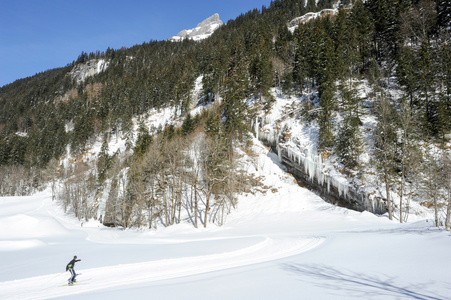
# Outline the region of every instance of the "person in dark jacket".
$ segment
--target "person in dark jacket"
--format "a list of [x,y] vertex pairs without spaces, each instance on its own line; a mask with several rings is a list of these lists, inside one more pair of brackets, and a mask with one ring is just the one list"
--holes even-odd
[[74,269],[75,263],[79,261],[81,261],[81,259],[77,259],[77,256],[73,256],[75,257],[68,263],[66,267],[66,271],[68,271],[69,270],[71,274],[71,278],[69,280],[69,284],[71,285],[75,282],[75,278],[77,275]]

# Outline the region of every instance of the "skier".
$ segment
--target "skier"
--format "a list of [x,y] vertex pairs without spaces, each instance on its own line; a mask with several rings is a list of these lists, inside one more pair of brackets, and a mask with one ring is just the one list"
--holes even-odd
[[77,256],[73,256],[75,257],[68,263],[66,267],[66,271],[68,271],[69,270],[71,274],[71,278],[69,280],[69,285],[71,285],[76,281],[75,278],[77,275],[74,269],[75,263],[79,261],[81,261],[81,259],[77,259]]

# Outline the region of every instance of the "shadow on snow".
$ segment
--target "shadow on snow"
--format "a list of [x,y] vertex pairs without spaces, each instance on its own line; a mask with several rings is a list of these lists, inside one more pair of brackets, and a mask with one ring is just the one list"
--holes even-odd
[[[302,280],[314,284],[323,288],[327,288],[333,290],[342,290],[351,292],[346,296],[363,297],[366,299],[383,296],[388,297],[394,297],[400,299],[420,299],[433,300],[450,299],[451,291],[451,283],[439,282],[412,283],[405,285],[396,282],[398,278],[381,275],[380,276],[357,273],[347,270],[338,270],[334,268],[322,265],[287,264],[283,264],[283,269],[303,277]],[[445,285],[445,290],[449,290],[448,296],[440,295],[431,291],[438,285]]]

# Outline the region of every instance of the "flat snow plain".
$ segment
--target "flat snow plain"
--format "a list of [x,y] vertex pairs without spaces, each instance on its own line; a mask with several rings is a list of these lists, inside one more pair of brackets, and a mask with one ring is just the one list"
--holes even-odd
[[[277,164],[277,158],[261,146],[255,173],[265,176],[265,185],[273,187],[264,194],[241,195],[237,208],[228,215],[226,224],[220,228],[209,223],[206,229],[196,229],[187,222],[172,227],[147,230],[122,230],[118,228],[107,228],[94,221],[83,223],[64,213],[56,203],[52,202],[49,190],[29,197],[0,197],[0,299],[219,299],[451,299],[451,233],[435,229],[431,221],[417,219],[405,224],[389,221],[386,216],[376,216],[366,212],[361,213],[330,205],[314,194],[298,186]],[[69,277],[64,267],[75,254],[82,260],[76,264],[79,283],[73,286],[63,286]]]

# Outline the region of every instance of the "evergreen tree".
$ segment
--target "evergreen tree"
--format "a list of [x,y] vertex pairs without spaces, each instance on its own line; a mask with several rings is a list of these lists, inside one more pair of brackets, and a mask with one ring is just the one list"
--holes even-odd
[[438,97],[437,134],[443,146],[449,141],[449,134],[451,131],[451,47],[445,43],[443,43],[440,53],[440,69],[438,73],[438,78],[439,76],[441,82],[440,87],[440,91]]
[[251,53],[247,55],[250,57],[249,72],[251,88],[255,96],[261,101],[262,96],[266,96],[272,84],[272,68],[271,51],[272,43],[269,28],[262,25],[248,32],[256,36],[248,37],[249,41],[248,52]]
[[195,119],[192,118],[190,113],[189,112],[186,116],[182,125],[182,133],[184,136],[188,135],[193,132],[194,132],[195,128]]
[[334,43],[335,53],[335,66],[337,77],[341,79],[352,79],[358,57],[358,50],[357,42],[358,34],[353,25],[349,17],[349,13],[343,9],[340,9],[336,18],[333,22],[332,31],[330,35]]
[[292,76],[292,79],[296,85],[302,94],[303,89],[306,84],[309,66],[308,63],[308,51],[310,40],[309,42],[309,37],[307,28],[301,24],[298,28],[295,34],[297,39],[297,45],[295,54],[293,70],[292,73],[288,73]]
[[422,112],[424,125],[425,134],[431,133],[436,134],[436,124],[437,120],[436,109],[434,103],[434,84],[435,80],[434,76],[435,72],[433,63],[432,58],[432,50],[426,41],[422,41],[419,53],[419,58],[417,70],[418,72],[418,78],[417,85],[419,98],[420,102],[419,105]]
[[417,59],[415,54],[413,50],[409,47],[402,47],[398,61],[397,72],[397,77],[406,94],[408,95],[409,101],[411,108],[413,108],[415,102],[415,92],[417,88],[417,78],[416,65]]
[[249,76],[247,70],[247,66],[244,60],[245,56],[242,52],[243,50],[240,44],[238,44],[230,60],[227,78],[225,81],[225,86],[224,99],[222,104],[223,108],[224,124],[225,131],[229,139],[229,147],[232,147],[232,142],[235,138],[240,137],[247,127],[246,118],[247,112],[246,99],[249,85],[248,80]]
[[359,120],[358,99],[354,92],[345,85],[340,85],[340,92],[342,100],[341,107],[343,108],[345,116],[335,142],[336,146],[335,150],[344,166],[348,169],[353,169],[357,167],[359,162],[359,157],[363,150],[363,145],[359,128],[360,118]]
[[319,85],[318,89],[320,109],[319,120],[319,130],[318,151],[323,152],[329,150],[333,145],[334,141],[333,126],[332,118],[336,107],[335,90],[335,59],[332,41],[329,37],[325,43],[322,52],[321,68],[318,71],[318,79]]
[[149,132],[147,128],[145,127],[144,123],[140,123],[137,140],[134,149],[134,154],[137,158],[141,158],[143,155],[147,150],[149,146],[152,142],[152,137]]
[[397,28],[398,7],[395,0],[369,0],[367,3],[368,8],[372,16],[374,27],[374,34],[373,38],[374,46],[374,52],[376,60],[380,63],[383,61],[391,63],[396,53],[396,46],[395,35]]
[[102,144],[101,149],[98,155],[97,163],[97,167],[98,181],[101,183],[103,183],[107,177],[107,170],[108,170],[110,166],[111,158],[108,153],[108,143],[106,138],[104,138],[104,140]]
[[367,65],[370,60],[371,56],[372,43],[373,37],[374,27],[369,10],[365,7],[361,0],[357,0],[354,4],[351,10],[351,21],[350,21],[356,32],[356,42],[358,46],[357,48],[359,53],[360,63],[357,67],[362,71],[367,69]]

